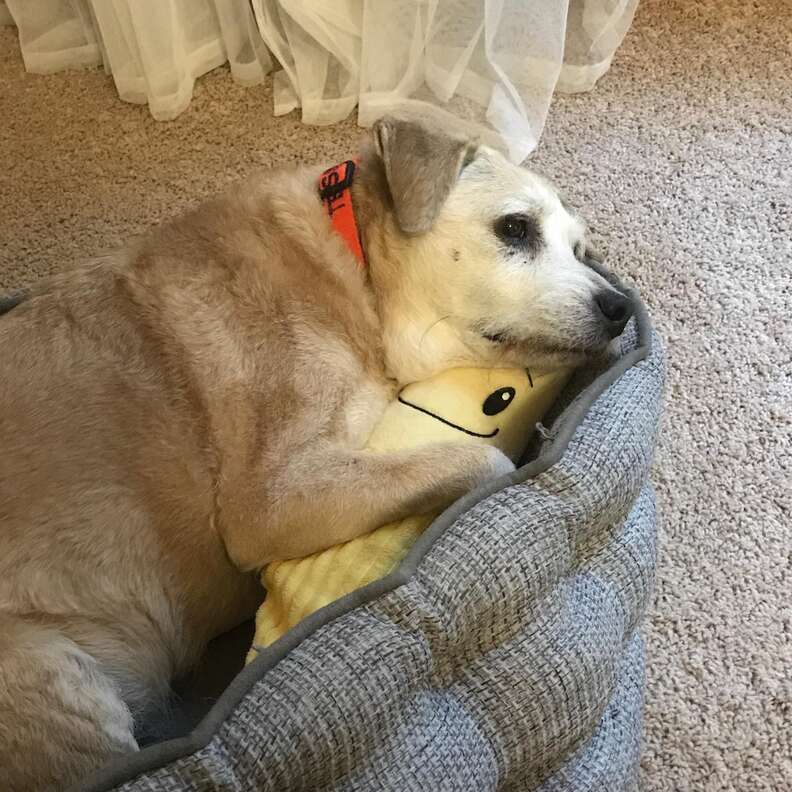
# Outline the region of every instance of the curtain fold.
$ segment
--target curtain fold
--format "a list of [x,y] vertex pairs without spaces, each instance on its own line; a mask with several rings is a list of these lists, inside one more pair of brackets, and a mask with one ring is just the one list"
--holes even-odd
[[6,0],[0,3],[0,22],[16,24],[26,70],[38,73],[100,65],[112,76],[122,100],[148,104],[155,119],[172,120],[188,106],[196,77],[228,61],[235,80],[246,85],[258,84],[274,68],[274,113],[283,114],[299,108],[305,124],[330,124],[347,117],[357,107],[359,124],[366,126],[390,111],[457,124],[488,143],[505,149],[513,161],[521,161],[536,147],[554,90],[589,91],[608,68],[631,23],[638,0]]

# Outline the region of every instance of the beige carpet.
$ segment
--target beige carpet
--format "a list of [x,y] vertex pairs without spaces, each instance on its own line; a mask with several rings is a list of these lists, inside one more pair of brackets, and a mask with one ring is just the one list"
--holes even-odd
[[[667,416],[655,479],[664,517],[661,570],[649,636],[650,658],[644,772],[646,790],[792,790],[792,581],[790,516],[792,375],[792,5],[788,0],[645,0],[613,68],[594,93],[557,100],[535,162],[587,210],[614,266],[637,281],[667,342],[670,361]],[[242,89],[221,69],[198,81],[192,107],[172,124],[155,123],[144,108],[120,103],[108,78],[98,71],[38,77],[24,74],[13,34],[6,28],[0,36],[0,290],[18,286],[102,250],[218,188],[254,166],[338,158],[353,150],[356,129],[351,121],[333,128],[305,128],[294,118],[272,119],[270,88]]]

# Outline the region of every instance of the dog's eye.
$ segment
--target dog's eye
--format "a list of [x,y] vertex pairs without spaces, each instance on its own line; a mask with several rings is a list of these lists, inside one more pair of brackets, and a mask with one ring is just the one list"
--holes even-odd
[[535,251],[541,244],[541,232],[538,221],[530,216],[519,214],[512,214],[501,217],[496,221],[494,229],[497,236],[508,245],[529,247]]
[[502,238],[512,240],[523,240],[528,236],[529,230],[529,223],[527,217],[519,215],[508,215],[499,219],[496,225],[496,233]]

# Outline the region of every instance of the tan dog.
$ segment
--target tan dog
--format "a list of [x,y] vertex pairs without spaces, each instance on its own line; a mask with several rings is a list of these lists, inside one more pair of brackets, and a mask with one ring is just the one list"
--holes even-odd
[[398,386],[452,366],[566,365],[600,352],[630,317],[630,303],[584,263],[585,230],[547,183],[489,150],[409,123],[387,120],[377,125],[353,186],[354,207],[368,266],[362,269],[332,226],[317,192],[318,169],[259,175],[151,234],[119,255],[41,284],[0,319],[0,789],[59,789],[119,754],[136,750],[132,721],[167,695],[170,678],[189,669],[210,639],[253,615],[260,594],[253,571],[274,560],[306,555],[383,524],[442,507],[481,482],[513,468],[495,448],[463,444],[378,454],[362,450],[368,434]]

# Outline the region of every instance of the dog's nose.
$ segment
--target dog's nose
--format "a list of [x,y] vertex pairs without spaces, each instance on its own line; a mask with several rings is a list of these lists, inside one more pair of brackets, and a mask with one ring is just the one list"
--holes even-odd
[[601,315],[606,332],[613,338],[619,335],[623,330],[634,311],[633,302],[627,297],[614,289],[607,289],[598,293],[594,299],[598,310]]

